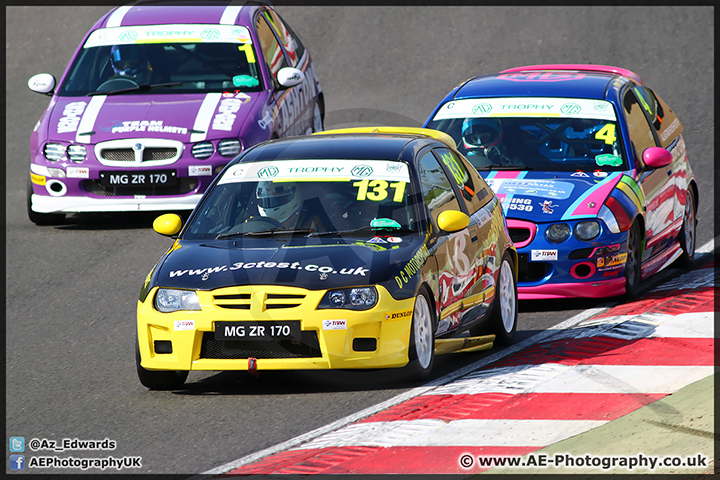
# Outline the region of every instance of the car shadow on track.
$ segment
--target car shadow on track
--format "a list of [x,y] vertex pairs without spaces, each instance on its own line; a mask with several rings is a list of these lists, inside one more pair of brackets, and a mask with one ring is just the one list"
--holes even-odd
[[182,390],[172,392],[179,395],[288,395],[320,393],[386,390],[400,390],[412,388],[423,384],[423,382],[411,382],[404,378],[394,370],[357,371],[265,371],[256,376],[251,375],[246,372],[222,372],[199,379],[194,382],[189,379]]
[[[159,216],[166,212],[117,212],[115,213],[87,213],[75,214],[67,216],[63,223],[54,226],[55,230],[75,231],[106,230],[152,229],[153,221]],[[190,212],[167,212],[179,214],[183,219],[183,224],[187,219]]]
[[245,371],[205,372],[206,376],[200,377],[204,372],[192,372],[183,388],[172,392],[173,394],[194,396],[207,395],[292,395],[301,394],[376,391],[384,390],[400,392],[432,383],[448,374],[498,351],[501,347],[496,347],[488,351],[440,355],[436,357],[432,375],[427,380],[411,380],[406,368],[397,368],[366,370],[307,370],[285,371],[264,371],[254,376]]

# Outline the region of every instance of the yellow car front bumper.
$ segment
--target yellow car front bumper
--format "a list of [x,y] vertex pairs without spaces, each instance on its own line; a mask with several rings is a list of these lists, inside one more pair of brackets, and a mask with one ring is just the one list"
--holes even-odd
[[[213,291],[197,291],[202,310],[165,313],[158,312],[153,305],[157,287],[153,288],[143,302],[138,302],[137,319],[138,342],[142,367],[148,370],[190,370],[211,371],[234,370],[347,369],[401,367],[408,363],[408,348],[414,299],[396,300],[382,286],[377,286],[378,302],[373,308],[362,311],[342,309],[316,309],[326,291],[313,291],[300,288],[268,285],[221,288]],[[214,334],[216,321],[260,321],[300,320],[302,339],[278,342],[269,340],[247,342],[216,340]]]

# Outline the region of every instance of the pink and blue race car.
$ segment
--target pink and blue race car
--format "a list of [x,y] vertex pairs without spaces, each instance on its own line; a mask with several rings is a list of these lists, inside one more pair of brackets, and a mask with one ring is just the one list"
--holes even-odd
[[571,297],[604,297],[620,295],[636,296],[641,281],[676,261],[689,265],[694,259],[698,189],[688,159],[680,121],[670,107],[634,73],[625,69],[601,65],[574,64],[570,65],[538,65],[514,68],[495,74],[471,78],[453,89],[432,112],[423,127],[445,131],[457,142],[458,150],[471,162],[502,201],[509,231],[519,255],[518,295],[520,299],[547,299]]
[[272,8],[255,2],[235,6],[228,2],[194,6],[166,5],[140,2],[114,9],[99,20],[85,36],[58,83],[51,74],[37,74],[27,82],[31,90],[53,97],[31,134],[31,160],[27,196],[28,217],[36,224],[61,223],[67,213],[96,212],[192,210],[217,174],[234,157],[252,145],[274,138],[322,131],[325,101],[310,56],[297,35]]

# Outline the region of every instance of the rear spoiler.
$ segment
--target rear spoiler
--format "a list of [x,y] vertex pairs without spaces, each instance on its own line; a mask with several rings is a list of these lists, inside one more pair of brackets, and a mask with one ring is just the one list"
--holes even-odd
[[629,70],[617,67],[605,65],[587,64],[542,64],[538,65],[533,65],[518,67],[504,70],[500,73],[509,73],[533,70],[555,70],[566,71],[570,70],[577,71],[597,72],[606,73],[612,73],[624,76],[632,79],[641,85],[643,85],[641,78],[636,74]]

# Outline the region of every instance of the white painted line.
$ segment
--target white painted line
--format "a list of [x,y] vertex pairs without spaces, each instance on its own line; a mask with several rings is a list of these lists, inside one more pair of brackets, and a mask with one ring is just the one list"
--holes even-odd
[[351,425],[331,434],[321,437],[310,443],[302,445],[299,449],[318,449],[331,447],[358,446],[400,447],[407,446],[427,447],[440,446],[458,446],[477,447],[481,446],[522,447],[528,446],[543,447],[605,424],[608,421],[594,420],[542,420],[474,419],[465,419],[450,421],[425,419],[419,420],[364,423]]
[[561,375],[539,385],[533,392],[542,393],[640,393],[646,394],[657,393],[670,394],[689,384],[713,374],[714,366],[669,366],[647,365],[576,365],[568,369]]
[[667,316],[654,330],[650,337],[696,338],[714,338],[714,313],[710,312],[700,313],[682,314],[675,316]]

